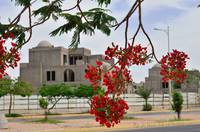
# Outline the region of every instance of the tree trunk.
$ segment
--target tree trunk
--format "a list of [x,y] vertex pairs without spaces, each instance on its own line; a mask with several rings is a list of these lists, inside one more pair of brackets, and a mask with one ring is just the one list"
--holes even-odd
[[145,99],[145,105],[147,109],[148,100],[146,99]]
[[55,98],[55,101],[53,105],[49,108],[48,109],[47,111],[49,115],[51,109],[53,109],[56,105],[62,98],[62,97],[61,97],[56,100]]
[[68,108],[68,112],[69,110],[69,98],[67,98],[68,102],[68,107],[67,105]]
[[12,104],[12,94],[10,94],[10,98],[9,109],[9,116],[11,114]]
[[178,119],[181,119],[181,112],[177,112],[177,115]]
[[45,120],[48,120],[48,110],[46,108],[45,113]]

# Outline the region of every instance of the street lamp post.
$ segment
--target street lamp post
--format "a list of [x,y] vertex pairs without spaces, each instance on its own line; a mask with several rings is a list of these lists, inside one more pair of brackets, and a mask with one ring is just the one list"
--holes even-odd
[[[159,31],[165,32],[167,36],[168,42],[168,53],[170,53],[170,33],[169,26],[167,26],[167,29],[154,28],[154,30]],[[171,104],[171,102],[172,88],[171,80],[168,81],[169,87],[169,100]]]

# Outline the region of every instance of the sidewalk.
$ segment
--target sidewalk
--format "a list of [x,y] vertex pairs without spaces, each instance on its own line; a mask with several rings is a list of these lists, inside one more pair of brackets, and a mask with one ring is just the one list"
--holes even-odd
[[[2,132],[54,132],[84,132],[97,131],[95,132],[102,131],[113,131],[122,129],[137,128],[141,128],[158,127],[167,126],[196,124],[200,124],[200,114],[185,113],[182,115],[183,121],[170,121],[175,118],[175,114],[170,113],[166,114],[166,113],[170,111],[163,110],[165,111],[140,112],[134,112],[130,111],[129,114],[134,114],[135,119],[123,120],[122,121],[118,126],[117,124],[114,128],[110,128],[100,127],[100,126],[93,118],[87,119],[73,119],[76,116],[82,117],[89,116],[89,114],[76,114],[56,115],[50,117],[71,117],[72,119],[64,120],[64,123],[54,124],[45,124],[29,122],[12,122],[8,123],[9,129],[5,130],[0,130]],[[31,116],[19,117],[22,119],[34,119],[41,118],[44,116],[40,115],[38,116]],[[186,111],[196,111],[200,112],[200,110],[198,109],[192,109]],[[154,113],[153,115],[149,114],[150,115],[145,115],[145,112],[146,113]],[[9,121],[13,120],[14,119],[9,119]],[[162,113],[164,112],[165,114]]]

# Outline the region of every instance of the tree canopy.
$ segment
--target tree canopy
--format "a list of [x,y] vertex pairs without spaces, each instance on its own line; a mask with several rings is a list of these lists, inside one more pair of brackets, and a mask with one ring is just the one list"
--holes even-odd
[[103,95],[104,91],[104,90],[100,88],[97,88],[97,90],[95,92],[94,89],[92,86],[86,85],[81,84],[78,88],[76,88],[75,92],[75,96],[78,97],[82,97],[89,98],[90,100],[90,98],[98,93],[102,93]]
[[73,90],[72,86],[67,85],[63,84],[53,84],[51,85],[44,85],[40,88],[39,92],[42,97],[52,98],[53,97],[62,97],[73,96]]
[[30,96],[32,93],[32,86],[29,84],[23,81],[20,81],[8,79],[0,79],[0,96],[3,96],[9,94],[15,95],[19,95],[24,97],[25,96]]
[[[62,98],[66,98],[68,99],[73,97],[74,95],[74,87],[72,86],[67,85],[63,84],[54,84],[50,85],[44,85],[40,88],[39,93],[41,96],[46,98],[47,104],[48,106],[51,102],[52,106],[48,108],[48,112],[55,107],[55,106]],[[44,100],[43,98],[42,100]]]
[[[107,5],[111,3],[111,0],[96,0],[99,6],[83,11],[80,5],[84,2],[81,0],[77,0],[75,4],[70,8],[66,10],[65,5],[70,4],[65,0],[44,0],[40,1],[34,0],[10,0],[15,2],[16,6],[20,6],[23,8],[16,17],[12,21],[10,18],[9,23],[0,23],[0,34],[3,34],[7,32],[12,32],[17,40],[18,46],[20,48],[30,40],[32,36],[32,29],[50,20],[54,20],[55,22],[60,19],[64,20],[65,22],[49,34],[52,36],[64,34],[69,32],[73,32],[72,41],[70,47],[77,47],[80,42],[80,34],[93,35],[96,29],[107,35],[110,35],[112,25],[116,24],[116,19],[112,16],[108,14],[110,12],[106,8]],[[27,22],[29,22],[29,26],[21,24],[20,22],[22,15],[27,11],[29,15]],[[33,5],[36,3],[40,3],[41,6],[35,8]],[[33,18],[39,18],[35,22]]]
[[0,97],[4,96],[8,94],[8,91],[12,83],[13,82],[9,79],[0,79]]
[[10,97],[9,104],[9,114],[11,114],[11,110],[13,102],[13,96],[15,95],[19,95],[24,97],[26,96],[30,96],[32,94],[33,90],[31,85],[23,81],[15,80],[4,78],[5,79],[0,79],[0,97],[7,95],[11,96]]

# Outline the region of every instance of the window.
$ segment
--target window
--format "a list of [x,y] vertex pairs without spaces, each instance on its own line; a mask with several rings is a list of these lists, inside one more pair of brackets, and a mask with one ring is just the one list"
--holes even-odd
[[75,75],[73,71],[74,70],[68,69],[67,68],[64,72],[64,82],[74,82],[75,80]]
[[169,86],[168,82],[162,82],[162,88],[168,88],[169,87],[168,84]]
[[64,75],[64,82],[67,82],[68,80],[67,76],[68,72],[69,71],[65,70]]
[[79,60],[82,60],[83,57],[81,56],[79,56]]
[[56,75],[55,71],[47,71],[47,81],[55,81],[56,77]]
[[55,81],[55,71],[52,71],[52,81]]
[[70,65],[73,65],[74,63],[73,58],[74,60],[73,56],[70,56]]
[[47,71],[47,81],[50,81],[50,71]]
[[63,63],[64,65],[67,64],[67,55],[63,55]]
[[83,58],[83,56],[77,55],[70,55],[69,60],[69,64],[72,65],[76,65],[76,61],[78,60],[82,60]]

